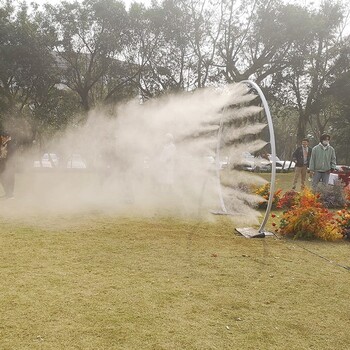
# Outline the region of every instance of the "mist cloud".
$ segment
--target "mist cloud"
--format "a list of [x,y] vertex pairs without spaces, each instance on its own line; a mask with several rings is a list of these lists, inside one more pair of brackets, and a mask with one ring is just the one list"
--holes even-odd
[[[76,171],[63,170],[55,172],[30,172],[21,176],[16,188],[16,200],[8,208],[6,213],[53,212],[51,213],[82,212],[95,210],[124,215],[150,216],[155,214],[188,217],[208,217],[210,211],[219,208],[214,156],[216,152],[218,131],[220,120],[229,124],[224,127],[223,142],[220,146],[221,154],[229,159],[231,165],[221,173],[222,186],[226,204],[230,211],[242,220],[256,223],[259,213],[251,208],[258,199],[243,188],[263,181],[258,177],[233,168],[242,161],[242,153],[259,149],[265,144],[261,139],[242,144],[233,142],[247,134],[257,134],[266,126],[261,123],[250,124],[241,122],[239,127],[233,127],[231,121],[242,120],[261,111],[259,107],[246,105],[256,96],[248,94],[245,85],[232,85],[222,89],[208,88],[189,93],[170,95],[141,104],[134,100],[116,107],[114,118],[98,110],[91,111],[86,124],[71,129],[50,144],[50,149],[55,150],[62,154],[80,153],[86,161],[88,169]],[[168,141],[166,135],[173,135],[175,151],[171,158],[172,166],[162,160],[162,153]],[[167,183],[161,180],[160,175],[170,169],[173,173],[173,180]]]

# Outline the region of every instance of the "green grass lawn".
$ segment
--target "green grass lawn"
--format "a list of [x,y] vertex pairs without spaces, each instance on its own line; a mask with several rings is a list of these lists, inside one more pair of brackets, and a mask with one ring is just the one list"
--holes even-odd
[[[276,176],[276,180],[275,189],[282,189],[283,192],[287,191],[292,189],[293,180],[294,176],[294,172],[291,172],[287,173],[277,173]],[[270,181],[271,174],[269,173],[261,173],[259,175],[269,181]],[[300,180],[299,178],[298,186],[297,190],[300,190]],[[309,182],[307,180],[306,182],[306,186],[310,186]]]
[[[117,216],[96,211],[67,214],[42,213],[10,216],[1,210],[0,243],[1,247],[0,264],[0,349],[20,350],[25,349],[95,349],[255,349],[349,349],[350,337],[347,327],[350,322],[350,311],[348,298],[350,271],[341,266],[350,266],[349,245],[346,241],[336,243],[316,242],[295,242],[273,237],[262,239],[246,239],[236,234],[233,221],[218,216],[213,223],[155,216],[148,218]],[[291,174],[281,174],[278,182],[288,188]],[[9,204],[15,208],[20,199],[16,199]]]

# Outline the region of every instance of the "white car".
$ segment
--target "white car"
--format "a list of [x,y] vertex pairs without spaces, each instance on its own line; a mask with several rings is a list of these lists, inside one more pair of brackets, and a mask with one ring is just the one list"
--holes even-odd
[[38,160],[34,161],[33,166],[36,168],[54,168],[58,167],[59,161],[59,160],[58,156],[54,153],[45,153],[41,158],[41,160]]
[[270,161],[266,159],[259,156],[260,157],[254,157],[251,153],[247,152],[244,152],[242,156],[241,167],[242,165],[243,170],[258,172],[263,171],[269,171],[270,165]]
[[87,168],[86,163],[80,154],[71,154],[67,161],[67,169],[85,169]]
[[[272,164],[272,155],[268,153],[268,159],[261,157],[262,156],[255,157],[251,154],[249,152],[245,152],[242,157],[242,167],[244,170],[258,172],[271,172]],[[276,172],[284,172],[293,171],[295,167],[295,163],[291,161],[287,161],[281,160],[276,156]]]
[[[219,162],[219,167],[220,169],[227,168],[229,165],[229,157],[227,156],[225,156],[221,158]],[[216,158],[213,156],[206,156],[205,159],[208,165],[212,167],[212,166],[216,166]]]
[[[295,163],[292,161],[284,160],[280,160],[276,155],[276,171],[279,172],[286,172],[293,171],[295,167]],[[272,156],[270,153],[268,156],[271,163],[272,165]]]

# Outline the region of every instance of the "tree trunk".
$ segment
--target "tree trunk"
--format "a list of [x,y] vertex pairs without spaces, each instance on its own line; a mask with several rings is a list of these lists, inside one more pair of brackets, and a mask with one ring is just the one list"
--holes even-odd
[[302,140],[302,139],[306,137],[307,126],[308,120],[307,116],[303,113],[300,113],[299,115],[297,131],[297,143],[300,144]]
[[81,105],[82,103],[83,109],[87,112],[88,112],[90,108],[89,100],[88,91],[82,91],[82,93],[80,93],[81,101]]

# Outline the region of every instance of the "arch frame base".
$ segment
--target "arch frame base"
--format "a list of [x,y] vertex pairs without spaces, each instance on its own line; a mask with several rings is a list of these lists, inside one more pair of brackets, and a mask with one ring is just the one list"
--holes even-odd
[[271,232],[267,231],[259,231],[259,229],[251,227],[245,227],[241,228],[235,228],[236,231],[240,234],[246,238],[263,238],[268,237],[275,236],[275,234]]

